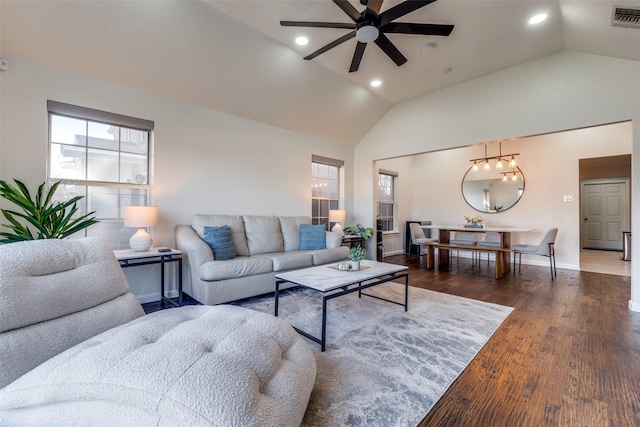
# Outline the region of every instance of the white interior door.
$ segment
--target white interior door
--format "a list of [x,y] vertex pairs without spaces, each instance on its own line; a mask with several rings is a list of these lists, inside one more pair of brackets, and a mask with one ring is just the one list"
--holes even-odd
[[582,228],[582,247],[586,249],[617,250],[622,251],[622,231],[629,231],[629,204],[628,200],[629,188],[629,183],[627,179],[602,179],[600,180],[585,180],[581,182],[581,194],[583,223]]

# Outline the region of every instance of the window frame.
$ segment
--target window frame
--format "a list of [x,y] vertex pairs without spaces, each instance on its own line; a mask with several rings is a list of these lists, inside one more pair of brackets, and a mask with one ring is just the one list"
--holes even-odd
[[[380,222],[382,226],[381,231],[384,233],[398,233],[397,206],[397,185],[398,173],[393,171],[379,169],[378,174],[378,195],[376,203],[377,207],[377,218]],[[391,178],[388,187],[391,194],[389,199],[382,199],[380,196],[382,192],[382,176]],[[382,210],[381,205],[391,205],[391,214],[381,214]],[[387,207],[386,212],[390,211]]]
[[[311,184],[312,188],[311,197],[311,221],[313,225],[323,224],[328,231],[335,223],[329,223],[329,210],[334,210],[339,209],[342,204],[342,186],[344,161],[315,155],[312,155],[311,170]],[[313,189],[316,184],[315,180],[323,178],[319,176],[314,176],[313,170],[315,164],[336,168],[336,181],[335,183],[336,193],[335,197],[327,196],[316,196]],[[326,215],[320,215],[326,211]]]
[[[79,215],[95,209],[93,196],[101,196],[100,189],[108,189],[113,192],[103,191],[102,195],[105,199],[116,197],[116,206],[110,205],[95,215],[99,223],[78,233],[85,237],[91,235],[97,235],[105,238],[113,249],[129,249],[128,240],[137,230],[124,228],[124,207],[132,205],[148,206],[152,205],[153,169],[153,138],[154,122],[99,110],[47,100],[48,132],[46,174],[46,182],[51,185],[55,182],[61,182],[56,196],[63,200],[73,197],[77,192],[65,197],[62,192],[74,187],[82,187],[81,195],[85,196],[78,202]],[[84,179],[54,177],[52,165],[54,146],[66,146],[70,147],[74,145],[53,140],[53,116],[68,118],[85,122],[85,144],[77,147],[84,152]],[[88,162],[90,150],[100,151],[102,155],[112,153],[117,161],[117,181],[90,179]],[[118,127],[117,148],[98,148],[91,146],[89,129],[91,123]],[[127,156],[144,160],[143,166],[146,171],[146,183],[122,182],[122,166],[127,164],[122,160]],[[122,143],[131,141],[122,130],[146,133],[146,153],[136,153],[123,148]],[[98,233],[92,233],[101,222],[103,227]]]

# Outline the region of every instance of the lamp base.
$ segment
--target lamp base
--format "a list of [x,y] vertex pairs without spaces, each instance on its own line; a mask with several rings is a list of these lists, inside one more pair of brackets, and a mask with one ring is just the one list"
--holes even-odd
[[343,232],[343,228],[339,222],[336,222],[331,231],[335,233],[339,233],[342,234]]
[[153,239],[143,228],[139,228],[137,232],[131,237],[129,242],[131,249],[137,252],[141,252],[148,251],[151,247],[153,243]]

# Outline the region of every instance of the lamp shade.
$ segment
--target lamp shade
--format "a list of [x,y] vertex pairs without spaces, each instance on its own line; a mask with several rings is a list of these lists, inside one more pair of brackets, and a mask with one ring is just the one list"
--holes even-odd
[[157,207],[153,206],[126,206],[124,213],[124,227],[151,227],[157,225],[158,215]]
[[332,222],[344,222],[346,219],[346,211],[344,210],[329,210],[329,221]]

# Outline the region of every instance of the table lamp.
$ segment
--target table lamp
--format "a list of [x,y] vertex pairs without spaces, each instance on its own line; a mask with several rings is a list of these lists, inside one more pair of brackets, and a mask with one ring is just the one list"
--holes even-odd
[[346,219],[346,210],[329,210],[329,222],[335,222],[335,224],[331,231],[338,233],[343,233],[343,228],[340,222],[344,222]]
[[131,237],[129,243],[132,250],[139,252],[148,251],[151,247],[153,243],[152,237],[145,231],[144,227],[149,227],[156,226],[158,217],[157,212],[157,207],[153,206],[126,206],[124,213],[124,227],[138,227],[138,231]]

